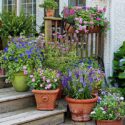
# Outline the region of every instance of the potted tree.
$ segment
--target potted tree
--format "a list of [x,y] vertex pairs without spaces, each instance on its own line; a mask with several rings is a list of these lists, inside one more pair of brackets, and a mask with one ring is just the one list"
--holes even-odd
[[[95,106],[98,99],[97,95],[96,94],[92,94],[93,85],[97,79],[97,77],[99,74],[95,74],[92,76],[90,75],[94,72],[93,71],[92,67],[85,64],[86,63],[81,63],[83,64],[79,67],[79,66],[71,72],[70,70],[68,73],[68,75],[65,75],[62,80],[63,87],[65,92],[67,96],[66,95],[66,100],[68,103],[70,110],[72,114],[72,120],[77,121],[89,121],[90,119],[90,117],[89,116],[94,106]],[[98,70],[99,72],[101,74],[100,70]]]
[[47,18],[48,17],[53,17],[55,13],[55,9],[57,9],[58,5],[57,1],[56,3],[55,0],[44,0],[44,3],[39,5],[40,7],[45,8]]
[[33,89],[32,91],[35,95],[35,97],[37,105],[37,109],[40,110],[54,110],[57,97],[60,90],[59,88],[60,84],[60,77],[59,73],[55,70],[50,69],[46,68],[46,69],[42,70],[44,69],[39,69],[37,70],[32,74],[28,77],[28,85],[32,87]]
[[41,53],[41,49],[37,48],[35,44],[31,38],[27,39],[28,38],[12,38],[12,40],[8,43],[8,47],[7,47],[3,50],[2,57],[1,55],[0,59],[2,62],[2,67],[5,69],[8,80],[12,83],[16,91],[20,92],[27,91],[29,88],[27,84],[26,85],[27,74],[32,72],[34,68],[42,66],[43,55]]
[[97,105],[94,109],[95,110],[91,112],[91,117],[92,119],[97,121],[97,125],[122,125],[122,117],[124,117],[125,115],[125,107],[124,109],[125,105],[124,98],[119,96],[120,95],[114,94],[112,94],[108,92],[108,93],[103,91],[103,95],[101,99],[100,97],[100,100]]

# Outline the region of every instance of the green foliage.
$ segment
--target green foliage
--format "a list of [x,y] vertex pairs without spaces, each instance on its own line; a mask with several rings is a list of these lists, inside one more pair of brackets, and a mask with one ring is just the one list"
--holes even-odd
[[44,3],[39,5],[41,7],[47,9],[57,9],[58,5],[57,1],[56,3],[55,0],[44,0]]
[[124,109],[125,105],[124,98],[119,96],[118,94],[114,93],[115,94],[107,93],[107,94],[103,96],[101,100],[94,109],[93,113],[92,111],[91,114],[92,119],[97,120],[117,120],[122,118],[123,116],[124,118],[125,112],[125,107]]
[[36,32],[35,30],[34,21],[35,23],[35,18],[31,16],[25,16],[25,14],[23,13],[20,14],[20,16],[16,16],[16,14],[8,12],[2,12],[2,14],[0,14],[0,18],[2,22],[2,27],[0,29],[0,34],[3,40],[3,38],[8,38],[8,36],[19,36],[21,35],[28,36]]
[[74,47],[75,46],[70,45],[72,44],[61,42],[50,42],[52,43],[47,43],[44,49],[45,59],[43,65],[46,67],[52,68],[53,69],[58,70],[62,72],[64,75],[67,71],[67,69],[73,68],[75,62],[79,60],[79,58],[80,57],[76,56],[76,51]]
[[26,75],[31,72],[34,68],[42,67],[43,56],[42,53],[41,49],[40,49],[37,47],[36,46],[34,40],[30,38],[26,39],[28,38],[12,38],[12,42],[11,40],[8,44],[8,48],[7,46],[3,51],[2,56],[1,54],[0,61],[1,63],[3,68],[5,68],[8,78],[8,80],[13,81],[14,75],[16,73],[22,71],[24,71],[25,76]]
[[47,69],[42,70],[44,69],[39,69],[32,73],[34,74],[30,75],[27,81],[28,81],[28,85],[37,90],[54,90],[58,88],[60,84],[60,77],[59,73],[55,70],[50,69],[46,68]]
[[113,75],[111,79],[112,79],[112,84],[117,83],[119,87],[125,87],[125,42],[123,42],[123,45],[117,50],[118,51],[114,53],[113,68]]

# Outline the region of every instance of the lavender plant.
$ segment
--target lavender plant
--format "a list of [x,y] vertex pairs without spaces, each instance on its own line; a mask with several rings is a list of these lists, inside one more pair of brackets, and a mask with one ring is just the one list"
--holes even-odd
[[68,75],[64,75],[62,79],[62,82],[66,95],[72,98],[79,99],[88,99],[92,98],[92,91],[95,89],[100,88],[103,82],[104,78],[104,72],[99,69],[94,68],[90,65],[87,64],[89,63],[83,64],[85,63],[80,63],[77,68],[72,71],[69,70],[68,73]]

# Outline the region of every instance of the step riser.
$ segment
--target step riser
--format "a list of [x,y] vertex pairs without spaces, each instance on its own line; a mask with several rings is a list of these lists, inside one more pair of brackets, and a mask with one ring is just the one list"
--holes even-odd
[[28,123],[18,124],[19,125],[56,125],[60,124],[64,122],[64,113],[60,113],[62,114],[59,114],[47,117],[48,118],[37,119],[34,121],[26,122]]
[[4,113],[13,111],[25,108],[30,107],[34,105],[35,105],[35,100],[33,96],[28,96],[30,97],[26,97],[13,100],[10,101],[0,102],[0,113]]

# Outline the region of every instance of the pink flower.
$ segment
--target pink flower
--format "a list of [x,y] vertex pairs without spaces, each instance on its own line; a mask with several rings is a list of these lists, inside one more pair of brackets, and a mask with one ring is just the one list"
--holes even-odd
[[83,20],[82,18],[79,18],[79,23],[82,24]]
[[64,37],[62,35],[58,35],[58,38],[61,39]]
[[98,18],[95,19],[98,21],[100,21],[102,19],[98,17]]
[[80,18],[75,18],[76,21],[80,20],[78,19]]
[[32,82],[35,82],[35,78],[32,78]]
[[50,79],[47,79],[47,83],[50,83]]
[[48,84],[47,87],[47,89],[50,89],[52,85],[50,84]]
[[33,78],[33,75],[30,75],[30,78]]
[[25,66],[23,66],[23,70],[26,70],[28,68]]
[[46,79],[46,77],[44,76],[42,78],[44,82]]
[[79,33],[79,31],[77,30],[74,31],[77,33]]
[[90,25],[93,25],[95,23],[92,21],[90,21]]
[[106,7],[104,7],[103,10],[103,12],[106,12]]
[[28,73],[28,71],[26,70],[24,70],[24,75],[27,75]]
[[83,26],[80,25],[79,28],[80,31],[83,30]]
[[88,33],[89,29],[88,31],[86,26],[83,27],[85,33]]
[[84,21],[84,24],[88,24],[88,22],[86,21]]

